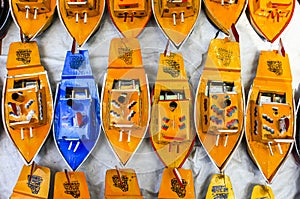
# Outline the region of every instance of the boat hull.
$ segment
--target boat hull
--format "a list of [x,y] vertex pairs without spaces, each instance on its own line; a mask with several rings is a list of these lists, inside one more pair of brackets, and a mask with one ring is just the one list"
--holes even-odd
[[62,156],[70,168],[75,171],[79,168],[82,163],[86,160],[98,141],[100,134],[100,100],[98,94],[98,90],[94,78],[93,78],[87,50],[80,50],[79,53],[73,54],[68,50],[62,75],[62,80],[57,89],[55,108],[54,127],[54,136],[56,144]]
[[243,134],[244,116],[244,101],[243,88],[241,78],[241,70],[239,44],[238,42],[231,42],[226,39],[215,39],[211,41],[205,66],[201,77],[199,83],[196,96],[195,107],[195,120],[198,136],[205,149],[209,156],[220,171],[224,170],[226,166],[240,142]]
[[[51,127],[53,114],[52,95],[47,74],[40,62],[38,47],[36,42],[23,43],[19,42],[14,42],[10,46],[7,63],[8,74],[6,80],[3,90],[3,110],[4,126],[6,131],[27,164],[31,164],[34,158],[35,157],[45,141],[49,133]],[[27,73],[23,73],[25,69]],[[18,95],[18,99],[14,97]]]

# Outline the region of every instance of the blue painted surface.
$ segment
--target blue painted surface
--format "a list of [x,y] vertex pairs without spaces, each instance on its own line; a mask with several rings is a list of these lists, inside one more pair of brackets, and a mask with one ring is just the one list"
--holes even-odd
[[87,50],[80,50],[79,53],[73,54],[69,51],[67,53],[62,74],[62,80],[57,91],[54,124],[54,137],[58,148],[63,157],[66,161],[71,169],[74,171],[80,166],[90,153],[99,138],[100,132],[100,103],[97,86],[93,77],[89,61],[88,52]]

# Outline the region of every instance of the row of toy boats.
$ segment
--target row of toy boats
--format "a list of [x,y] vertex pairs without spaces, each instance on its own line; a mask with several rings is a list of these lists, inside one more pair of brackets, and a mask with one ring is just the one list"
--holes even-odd
[[[40,62],[38,48],[36,42],[17,42],[11,44],[7,62],[8,73],[3,91],[3,109],[4,127],[27,164],[31,164],[49,133],[54,115],[53,133],[57,147],[71,170],[77,170],[93,149],[99,137],[101,124],[112,149],[125,167],[142,141],[149,125],[150,136],[153,147],[164,164],[175,177],[176,186],[183,190],[186,178],[180,168],[192,149],[196,134],[192,124],[195,118],[196,131],[201,142],[212,160],[219,169],[221,173],[213,177],[212,186],[220,186],[230,191],[229,178],[223,174],[225,168],[242,138],[244,123],[249,153],[262,172],[267,182],[271,183],[275,175],[291,150],[294,142],[295,121],[295,109],[291,84],[292,80],[288,57],[283,51],[262,51],[259,60],[257,74],[250,91],[246,110],[247,116],[244,122],[244,98],[241,80],[239,46],[238,42],[232,42],[227,39],[215,39],[211,41],[205,66],[198,87],[194,107],[194,118],[193,116],[193,101],[181,54],[166,52],[160,55],[160,60],[152,97],[152,109],[150,114],[150,98],[147,77],[143,67],[142,57],[138,39],[123,39],[111,40],[107,72],[103,83],[101,103],[90,66],[87,51],[82,49],[77,53],[68,52],[66,58],[61,81],[57,88],[55,107],[53,112],[52,99],[47,74]],[[217,191],[211,194],[223,194],[223,189],[209,189]]]
[[[172,42],[175,46],[179,48],[192,31],[199,15],[201,4],[200,0],[115,0],[111,1],[107,1],[109,13],[113,23],[124,37],[137,37],[147,24],[151,16],[153,10],[155,20],[164,33]],[[59,0],[57,3],[60,18],[66,29],[72,38],[77,42],[79,46],[83,45],[99,26],[105,7],[105,0],[87,0],[83,1],[79,0]],[[275,41],[288,24],[292,16],[295,4],[295,0],[276,0],[271,1],[263,0],[250,0],[248,3],[249,20],[254,28],[262,37],[271,42]],[[34,1],[10,0],[10,7],[12,11],[13,19],[24,35],[24,40],[31,40],[35,37],[49,26],[55,10],[56,4],[56,0]],[[210,20],[224,33],[229,34],[230,29],[232,24],[236,24],[239,17],[243,11],[246,4],[246,0],[204,0],[205,11]],[[9,9],[7,0],[1,0],[0,17],[1,15],[0,28],[0,39],[6,34],[9,22]]]

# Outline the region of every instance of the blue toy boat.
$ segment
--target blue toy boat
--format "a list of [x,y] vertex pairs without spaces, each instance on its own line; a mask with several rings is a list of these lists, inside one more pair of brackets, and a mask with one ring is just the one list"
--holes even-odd
[[100,135],[100,108],[98,90],[93,77],[89,61],[88,52],[87,50],[80,50],[79,53],[73,54],[68,50],[62,74],[62,80],[57,89],[54,124],[54,136],[57,147],[70,168],[74,171],[81,165],[91,152],[95,145]]

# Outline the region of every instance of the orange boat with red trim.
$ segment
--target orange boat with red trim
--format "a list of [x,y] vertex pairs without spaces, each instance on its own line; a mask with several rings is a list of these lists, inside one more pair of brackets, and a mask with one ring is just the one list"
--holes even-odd
[[292,85],[292,78],[288,55],[282,55],[277,51],[261,51],[257,69],[256,75],[251,88],[248,99],[245,131],[246,133],[246,139],[248,146],[248,152],[262,173],[265,179],[270,184],[278,171],[285,161],[293,146],[295,133],[294,123],[295,125],[295,109]]
[[7,68],[8,72],[5,84],[3,88],[2,102],[3,104],[2,115],[5,129],[11,139],[27,164],[31,164],[33,160],[45,141],[51,128],[53,114],[52,95],[47,74],[40,62],[40,58],[37,43],[33,42],[24,43],[20,42],[15,42],[10,45],[7,62]]
[[272,1],[264,0],[249,0],[248,5],[248,10],[250,22],[252,26],[258,34],[270,42],[274,42],[284,30],[289,23],[292,17],[294,11],[295,5],[295,0],[270,0]]
[[135,38],[116,38],[111,41],[108,65],[107,73],[104,79],[102,94],[102,103],[101,116],[102,126],[106,136],[111,146],[117,157],[123,165],[126,165],[139,146],[143,139],[147,129],[149,121],[150,105],[149,95],[148,80],[143,66],[140,46],[138,40]]
[[110,15],[111,18],[115,26],[120,32],[123,36],[128,38],[133,37],[138,37],[139,35],[143,30],[147,24],[151,17],[152,12],[151,7],[151,0],[107,0],[108,8]]

